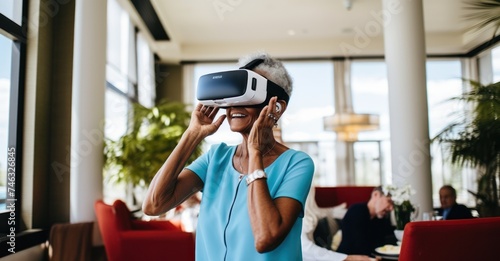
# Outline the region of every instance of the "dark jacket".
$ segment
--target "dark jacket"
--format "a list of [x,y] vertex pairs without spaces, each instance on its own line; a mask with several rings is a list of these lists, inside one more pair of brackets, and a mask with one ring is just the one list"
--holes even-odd
[[394,227],[392,226],[389,218],[380,219],[376,218],[371,219],[367,205],[367,203],[361,203],[359,204],[354,204],[349,208],[342,221],[341,227],[342,231],[342,239],[337,251],[343,253],[350,255],[369,255],[373,254],[375,248],[389,244],[395,245],[397,240],[394,235]]
[[451,209],[446,218],[444,218],[443,214],[444,209],[440,208],[438,210],[439,215],[443,217],[443,219],[449,220],[456,219],[466,219],[473,218],[473,217],[470,210],[464,205],[456,203],[456,204],[451,207]]

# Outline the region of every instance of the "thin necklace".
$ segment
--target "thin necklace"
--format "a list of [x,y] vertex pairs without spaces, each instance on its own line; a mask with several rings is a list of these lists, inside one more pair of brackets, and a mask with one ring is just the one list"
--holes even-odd
[[[241,180],[245,174],[242,173],[245,172],[243,169],[242,164],[242,159],[241,161],[243,154],[243,149],[241,149],[241,151],[240,156],[238,161],[241,172],[239,176],[239,180]],[[262,155],[262,157],[266,156],[275,146],[277,142],[276,139],[274,143],[272,146],[267,152]]]

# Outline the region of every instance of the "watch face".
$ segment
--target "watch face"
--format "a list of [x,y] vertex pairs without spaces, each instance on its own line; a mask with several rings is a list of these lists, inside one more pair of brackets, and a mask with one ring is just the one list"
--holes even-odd
[[255,177],[257,178],[261,178],[265,177],[265,172],[261,170],[259,170],[258,172],[257,170]]

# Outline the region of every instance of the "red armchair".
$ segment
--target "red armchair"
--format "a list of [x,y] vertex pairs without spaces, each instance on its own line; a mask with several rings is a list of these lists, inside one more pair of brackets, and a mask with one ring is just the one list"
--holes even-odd
[[500,217],[492,218],[480,218],[459,220],[429,221],[410,222],[405,226],[399,261],[419,261],[423,260],[428,261],[455,260],[459,261],[464,260],[498,260],[498,240],[500,237]]
[[354,203],[367,202],[370,198],[372,192],[375,187],[373,186],[339,186],[335,187],[315,187],[315,199],[318,207],[331,207],[336,206],[345,202],[347,208]]
[[183,231],[178,227],[168,221],[143,221],[133,219],[131,213],[125,203],[121,200],[117,200],[111,205],[106,204],[101,199],[95,202],[95,210],[100,231],[102,236],[107,257],[109,261],[123,261],[146,260],[150,261],[159,260],[178,260],[187,261],[195,259],[195,251],[194,234]]

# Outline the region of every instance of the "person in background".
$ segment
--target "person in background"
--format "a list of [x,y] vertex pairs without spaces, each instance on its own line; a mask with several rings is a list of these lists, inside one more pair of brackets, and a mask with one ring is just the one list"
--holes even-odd
[[361,255],[348,255],[330,250],[314,243],[314,232],[320,220],[324,218],[330,219],[341,218],[345,215],[345,206],[325,208],[321,208],[316,204],[315,195],[315,188],[311,186],[306,202],[305,211],[305,215],[303,219],[302,232],[301,238],[303,258],[304,261],[373,261],[376,259]]
[[393,208],[393,203],[390,195],[384,194],[381,186],[374,188],[374,189],[368,202],[354,204],[350,207],[342,220],[342,239],[337,251],[351,255],[364,255],[371,256],[374,252],[375,248],[383,246],[387,244],[396,245],[397,241],[394,235],[394,228],[391,223],[389,215]]
[[442,220],[463,219],[473,218],[471,211],[464,205],[456,203],[456,190],[450,185],[445,185],[440,188],[439,193],[441,206],[438,210],[438,215],[442,216]]
[[[314,173],[314,164],[310,156],[303,152],[288,148],[273,137],[273,128],[287,108],[287,101],[274,96],[262,104],[227,107],[224,115],[216,117],[220,108],[198,104],[194,110],[188,127],[175,148],[152,180],[142,207],[144,213],[148,215],[158,215],[175,207],[198,191],[203,191],[196,230],[196,244],[195,255],[197,261],[212,260],[266,260],[273,261],[277,260],[296,261],[302,260],[300,236],[305,203]],[[282,63],[263,52],[240,59],[240,68],[254,71],[276,84],[290,96],[292,92],[292,80]],[[223,143],[212,145],[209,150],[186,167],[187,161],[195,149],[206,137],[215,133],[226,118],[231,130],[242,135],[241,144],[229,145]]]

